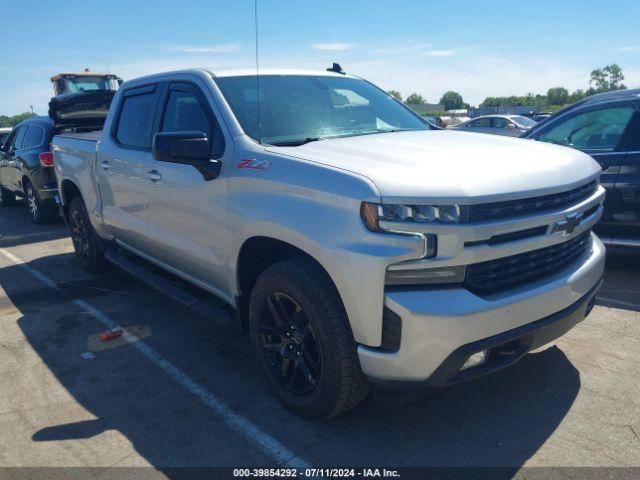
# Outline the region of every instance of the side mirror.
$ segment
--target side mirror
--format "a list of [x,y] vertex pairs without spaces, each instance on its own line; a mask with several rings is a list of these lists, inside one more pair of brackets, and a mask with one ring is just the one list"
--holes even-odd
[[155,160],[174,163],[178,163],[199,166],[207,166],[210,162],[211,154],[209,141],[205,133],[200,131],[186,131],[182,132],[161,132],[156,134],[153,139],[152,151],[152,155]]
[[506,128],[510,130],[515,130],[516,128],[516,126],[514,124],[510,123],[508,123]]

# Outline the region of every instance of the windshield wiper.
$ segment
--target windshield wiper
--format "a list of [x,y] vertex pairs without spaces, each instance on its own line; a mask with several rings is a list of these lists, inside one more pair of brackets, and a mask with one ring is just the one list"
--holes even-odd
[[306,137],[308,138],[295,140],[276,142],[272,142],[271,145],[276,146],[300,146],[311,142],[318,141],[322,139],[321,137]]

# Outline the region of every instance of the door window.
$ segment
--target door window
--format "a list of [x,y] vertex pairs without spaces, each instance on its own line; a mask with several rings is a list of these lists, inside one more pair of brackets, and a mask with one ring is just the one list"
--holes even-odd
[[42,145],[44,141],[45,132],[43,128],[38,126],[31,126],[28,131],[24,144],[24,148],[30,148]]
[[11,151],[18,150],[22,148],[23,141],[28,127],[24,126],[23,127],[19,127],[16,133],[10,141],[9,150]]
[[149,149],[151,142],[151,134],[156,103],[156,95],[154,91],[148,89],[142,93],[125,96],[120,112],[115,136],[117,141],[125,147],[131,147],[143,149]]
[[635,110],[630,106],[606,108],[582,113],[562,121],[540,136],[538,140],[594,152],[611,152],[615,150]]
[[494,127],[504,129],[509,127],[507,126],[511,123],[509,121],[503,118],[494,118]]
[[222,134],[217,123],[212,116],[203,106],[196,96],[194,92],[182,90],[170,90],[161,127],[161,132],[172,132],[193,131],[204,132],[209,140],[212,150],[212,156],[217,157],[221,156],[224,150],[224,142]]
[[489,128],[491,119],[489,118],[480,118],[482,119],[475,120],[471,122],[467,125],[469,128]]

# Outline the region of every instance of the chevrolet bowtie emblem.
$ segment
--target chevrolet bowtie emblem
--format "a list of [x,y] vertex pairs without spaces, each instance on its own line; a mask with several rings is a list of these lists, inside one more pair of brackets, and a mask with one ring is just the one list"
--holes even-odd
[[571,234],[580,224],[583,218],[583,213],[573,213],[566,216],[564,220],[557,221],[549,227],[549,235],[558,232],[563,232],[563,236],[567,236]]

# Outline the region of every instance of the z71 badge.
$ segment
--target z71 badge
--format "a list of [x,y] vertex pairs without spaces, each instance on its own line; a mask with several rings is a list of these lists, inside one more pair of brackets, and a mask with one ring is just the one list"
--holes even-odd
[[238,163],[237,168],[244,169],[259,170],[264,171],[269,168],[271,162],[266,160],[247,159],[243,159]]

